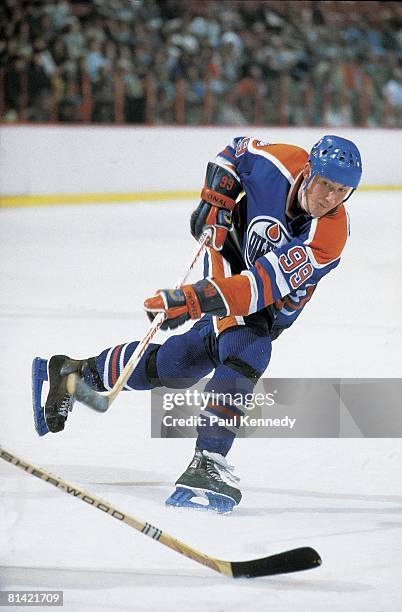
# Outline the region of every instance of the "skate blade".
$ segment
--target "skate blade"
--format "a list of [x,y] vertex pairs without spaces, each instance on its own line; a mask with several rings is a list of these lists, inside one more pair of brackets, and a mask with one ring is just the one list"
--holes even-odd
[[35,357],[32,363],[32,399],[34,423],[36,431],[39,436],[45,436],[49,431],[45,419],[44,412],[44,408],[42,405],[42,388],[44,382],[48,381],[48,367],[47,369],[48,361],[39,357]]
[[[178,507],[183,507],[206,511],[213,511],[222,514],[226,514],[232,512],[236,502],[231,498],[227,496],[209,491],[196,490],[196,491],[182,487],[177,487],[170,497],[166,500],[165,504],[169,506]],[[192,501],[192,497],[199,498],[201,497],[208,502],[207,503],[203,503]]]

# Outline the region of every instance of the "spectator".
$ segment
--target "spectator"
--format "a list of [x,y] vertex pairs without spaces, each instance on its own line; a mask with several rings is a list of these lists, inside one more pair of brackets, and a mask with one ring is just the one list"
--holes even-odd
[[33,53],[40,53],[41,63],[45,71],[48,76],[52,76],[55,71],[57,66],[54,58],[52,54],[50,49],[47,48],[45,40],[42,36],[39,36],[33,40]]
[[109,123],[114,121],[114,82],[111,74],[111,70],[105,63],[101,66],[99,66],[97,73],[97,78],[93,89],[95,101],[91,121],[99,123]]
[[40,52],[36,51],[33,55],[30,63],[28,66],[28,94],[29,106],[36,105],[38,101],[38,99],[44,96],[50,95],[51,91],[51,82],[42,65],[42,60]]
[[64,28],[69,22],[71,13],[70,4],[65,0],[47,0],[45,7],[45,13],[50,17],[52,29],[58,32]]
[[145,123],[146,119],[146,100],[144,86],[144,78],[138,75],[133,66],[122,66],[122,75],[124,86],[125,95],[124,102],[124,115],[127,123]]
[[388,124],[397,127],[402,127],[402,67],[398,66],[395,70],[392,78],[384,85],[384,93],[387,103],[387,115]]
[[70,22],[66,27],[63,37],[69,59],[75,60],[82,56],[84,52],[86,42],[81,27],[79,20],[76,18],[72,18]]
[[106,58],[102,54],[100,50],[100,44],[97,40],[93,39],[88,43],[89,51],[86,57],[86,66],[90,79],[92,83],[96,83],[99,78],[99,73],[101,68],[104,68],[107,63]]
[[4,79],[4,89],[5,109],[6,113],[10,111],[20,118],[23,105],[23,76],[25,69],[25,61],[17,56],[14,56],[5,70]]

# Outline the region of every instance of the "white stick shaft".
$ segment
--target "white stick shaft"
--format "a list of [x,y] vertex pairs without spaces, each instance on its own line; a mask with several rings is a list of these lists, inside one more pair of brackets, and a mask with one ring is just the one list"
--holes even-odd
[[[137,346],[132,356],[119,376],[113,388],[109,393],[109,404],[113,401],[116,396],[122,389],[143,356],[152,339],[165,320],[165,316],[164,313],[159,313],[155,318],[150,327],[147,333]],[[175,290],[184,284],[200,255],[204,248],[209,237],[208,235],[204,235],[194,252],[192,257],[182,275],[177,281],[175,285]]]

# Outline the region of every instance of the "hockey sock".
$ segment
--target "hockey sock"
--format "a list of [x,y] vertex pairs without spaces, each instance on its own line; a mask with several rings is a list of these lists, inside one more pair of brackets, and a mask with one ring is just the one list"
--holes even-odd
[[[165,386],[169,388],[185,388],[193,384],[212,370],[215,365],[206,351],[203,338],[198,331],[191,329],[187,333],[170,337],[163,345],[151,344],[128,380],[124,390],[147,390],[160,386]],[[96,359],[96,368],[106,389],[111,389],[138,345],[137,341],[119,345],[104,350]]]
[[[131,357],[139,343],[138,341],[118,345],[104,350],[96,359],[96,368],[107,390],[110,390],[115,384],[120,374]],[[153,353],[158,349],[159,345],[155,344],[150,344],[137,366],[125,385],[124,390],[148,390],[154,388],[155,385],[150,381],[147,375],[147,365]]]
[[214,375],[207,384],[204,393],[209,393],[209,400],[206,408],[203,412],[201,421],[197,429],[198,434],[196,446],[201,450],[218,453],[224,456],[228,453],[238,432],[244,412],[243,407],[247,399],[252,392],[257,381],[268,365],[271,354],[271,342],[269,337],[256,335],[252,330],[246,327],[240,327],[226,331],[219,339],[219,356],[221,363],[216,369]]

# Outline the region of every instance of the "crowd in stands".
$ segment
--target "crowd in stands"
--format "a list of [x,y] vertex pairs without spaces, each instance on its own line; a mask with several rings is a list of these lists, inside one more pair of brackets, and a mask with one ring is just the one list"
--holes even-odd
[[122,122],[126,123],[243,125],[254,123],[277,125],[340,125],[402,126],[402,38],[400,2],[347,1],[177,0],[4,0],[1,7],[0,68],[0,108],[2,121]]

